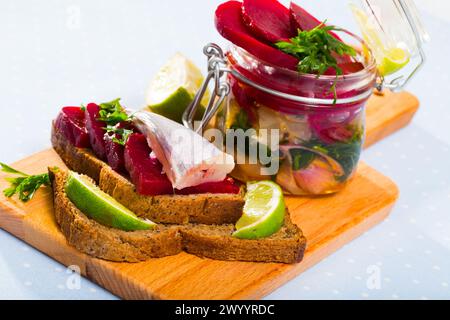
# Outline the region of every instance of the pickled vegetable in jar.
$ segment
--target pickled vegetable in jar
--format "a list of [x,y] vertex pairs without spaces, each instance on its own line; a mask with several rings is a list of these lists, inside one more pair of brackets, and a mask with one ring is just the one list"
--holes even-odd
[[[273,143],[268,144],[259,132],[264,129],[268,132],[276,130],[279,138],[277,150],[269,150],[279,155],[278,172],[269,176],[264,174],[266,164],[237,161],[233,176],[242,181],[272,179],[282,186],[286,192],[298,195],[320,195],[334,193],[342,189],[355,173],[364,141],[365,105],[372,92],[376,78],[376,67],[372,57],[360,53],[357,58],[363,67],[359,72],[341,76],[329,75],[318,77],[314,75],[304,74],[271,65],[250,54],[241,48],[232,45],[227,55],[229,67],[254,82],[279,93],[275,95],[243,82],[231,73],[229,77],[231,92],[223,108],[217,117],[216,124],[224,133],[231,129],[254,130],[254,137],[259,148],[269,148]],[[248,159],[247,154],[239,154],[241,159]],[[246,153],[250,150],[236,150],[237,153]],[[296,96],[300,100],[291,100]],[[335,93],[330,88],[335,88]]]

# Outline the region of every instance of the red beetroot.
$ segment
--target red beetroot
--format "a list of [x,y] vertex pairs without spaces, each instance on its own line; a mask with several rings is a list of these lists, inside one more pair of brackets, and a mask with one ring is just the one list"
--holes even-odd
[[86,123],[86,127],[88,131],[91,146],[96,156],[102,160],[106,160],[106,145],[104,137],[106,130],[104,129],[108,125],[103,121],[99,121],[100,116],[99,114],[100,108],[96,103],[91,103],[87,105],[85,115]]
[[[337,65],[342,69],[343,75],[347,75],[351,74],[356,73],[363,70],[364,69],[364,65],[362,63],[358,62],[345,62]],[[336,75],[336,70],[333,68],[329,68],[325,73],[325,75]],[[343,56],[345,57],[338,57],[338,61],[343,58],[348,61],[349,57],[347,56]]]
[[[313,29],[318,26],[323,22],[320,21],[308,12],[303,8],[296,4],[291,1],[290,7],[290,11],[291,23],[292,27],[296,30],[308,31]],[[342,41],[340,37],[335,33],[330,31],[329,33],[338,40]]]
[[[108,164],[117,172],[125,172],[124,151],[124,146],[118,143],[113,141],[113,138],[121,139],[122,138],[120,134],[110,135],[106,134],[104,137],[105,140],[106,156]],[[128,122],[122,122],[117,125],[118,128],[132,130],[136,132],[138,131]]]
[[64,107],[59,114],[55,122],[55,126],[60,133],[62,133],[67,140],[76,147],[83,148],[90,148],[89,137],[85,124],[85,111],[78,107]]
[[148,145],[145,136],[141,134],[131,134],[125,146],[124,157],[125,167],[130,175],[131,179],[136,186],[137,192],[143,195],[157,195],[172,194],[173,190],[172,186],[166,175],[162,173],[162,166],[159,161],[155,158],[150,157],[151,150]]
[[247,26],[255,36],[268,43],[275,43],[279,41],[284,41],[296,35],[292,31],[290,20],[290,13],[288,9],[276,0],[244,0],[242,6],[243,19]]
[[298,63],[298,59],[266,44],[256,39],[249,31],[243,21],[242,12],[242,6],[241,2],[235,1],[228,1],[218,7],[215,13],[215,22],[218,32],[224,37],[236,45],[244,49],[258,58],[268,63],[281,67],[295,70]]
[[223,181],[219,182],[215,182],[205,183],[198,186],[191,187],[180,190],[176,190],[176,193],[182,195],[211,193],[216,194],[238,194],[240,191],[240,187],[232,178],[228,178]]
[[124,162],[124,146],[121,145],[113,141],[113,137],[111,136],[105,135],[105,141],[106,155],[107,161],[111,168],[117,172],[123,172],[125,171]]

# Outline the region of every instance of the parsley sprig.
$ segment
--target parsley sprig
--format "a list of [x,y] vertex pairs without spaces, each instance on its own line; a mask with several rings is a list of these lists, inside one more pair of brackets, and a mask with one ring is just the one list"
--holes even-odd
[[123,128],[116,126],[107,126],[105,129],[108,135],[112,136],[112,141],[120,145],[125,146],[126,143],[129,137],[134,131],[130,129]]
[[332,26],[326,26],[325,21],[310,31],[303,31],[299,29],[296,37],[291,38],[289,42],[282,41],[275,44],[278,49],[299,59],[300,60],[297,67],[298,72],[306,74],[316,74],[318,78],[325,73],[329,68],[333,68],[336,73],[336,79],[329,91],[334,93],[335,103],[337,99],[336,85],[337,77],[343,74],[343,70],[339,67],[336,56],[356,56],[356,50],[352,47],[337,39],[330,34],[331,31],[341,31],[342,29]]
[[1,171],[8,173],[14,174],[20,177],[13,178],[9,177],[5,178],[11,185],[6,189],[2,191],[6,197],[13,197],[16,193],[21,201],[26,202],[30,200],[34,195],[37,190],[42,186],[51,186],[50,179],[48,173],[41,174],[37,175],[29,175],[13,168],[5,164],[0,162]]
[[121,123],[127,122],[131,122],[133,115],[128,115],[123,107],[120,102],[120,98],[116,99],[106,103],[102,103],[98,106],[100,107],[99,116],[98,120],[103,121],[108,125],[104,129],[106,130],[107,134],[111,136],[112,141],[123,146],[125,145],[128,138],[134,131],[120,126]]
[[124,107],[120,103],[120,98],[116,99],[99,105],[100,108],[98,120],[106,122],[108,126],[114,126],[121,122],[130,120],[130,118],[126,112]]
[[343,56],[345,55],[356,56],[356,52],[354,48],[335,38],[328,32],[343,30],[334,26],[326,26],[324,22],[310,31],[304,31],[298,30],[298,35],[287,42],[284,41],[276,43],[277,47],[284,52],[294,56],[300,60],[297,68],[300,73],[305,73],[323,75],[330,67],[335,70],[337,75],[342,75],[343,71],[338,65],[335,55]]

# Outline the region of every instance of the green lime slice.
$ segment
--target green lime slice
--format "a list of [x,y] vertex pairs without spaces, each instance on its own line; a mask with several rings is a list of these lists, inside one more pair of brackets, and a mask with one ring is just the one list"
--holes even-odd
[[233,237],[244,239],[256,239],[268,237],[280,230],[284,222],[285,210],[285,204],[282,189],[275,183],[271,181],[261,181],[257,182],[252,182],[247,184],[247,191],[244,208],[242,216],[236,224],[236,230],[233,234]]
[[410,59],[409,55],[403,49],[397,48],[393,48],[385,51],[381,62],[378,68],[381,75],[386,76],[394,73],[400,70],[409,63]]
[[370,20],[367,14],[363,10],[352,4],[351,9],[362,32],[363,38],[372,51],[377,63],[378,70],[382,76],[388,76],[400,70],[410,62],[411,58],[409,52],[399,47],[399,44],[392,43],[388,43],[380,30],[376,28],[374,24]]
[[[146,95],[146,101],[148,108],[152,111],[175,121],[181,123],[182,115],[187,107],[192,101],[194,96],[200,88],[204,78],[199,68],[191,61],[178,52],[177,54],[168,61],[158,72],[155,77],[151,82]],[[202,105],[206,105],[209,99],[209,94],[207,93],[202,101]],[[200,118],[204,111],[202,107],[198,112],[197,117]]]
[[135,214],[107,194],[102,191],[87,177],[74,172],[70,171],[65,187],[65,191],[68,197],[79,210],[94,220],[106,226],[119,229],[126,231],[147,230],[154,228],[157,225],[151,221],[138,218]]

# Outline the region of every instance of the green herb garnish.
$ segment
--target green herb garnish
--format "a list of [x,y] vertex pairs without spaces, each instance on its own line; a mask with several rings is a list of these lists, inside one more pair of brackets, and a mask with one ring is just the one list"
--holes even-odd
[[[313,139],[306,142],[302,143],[303,147],[315,150],[336,160],[341,166],[345,174],[335,177],[339,182],[343,182],[347,180],[353,172],[358,163],[362,149],[363,135],[363,129],[357,129],[351,138],[346,141],[327,144],[317,139]],[[292,167],[293,171],[296,171],[305,169],[313,162],[316,157],[320,157],[318,154],[304,149],[291,149],[290,152],[293,160]]]
[[247,112],[244,110],[242,109],[241,108],[236,116],[234,121],[230,127],[230,129],[237,130],[241,129],[245,131],[251,129],[252,127],[249,122],[249,118]]
[[48,173],[41,174],[37,175],[29,175],[13,168],[5,164],[0,162],[1,171],[12,174],[19,175],[19,177],[13,178],[5,178],[11,185],[6,189],[2,191],[6,197],[13,197],[16,193],[21,201],[26,202],[30,200],[34,195],[37,190],[42,186],[51,186],[51,184]]
[[126,143],[130,135],[133,134],[133,130],[122,128],[115,126],[107,126],[105,129],[108,134],[112,134],[112,141],[120,145],[125,146]]
[[116,99],[99,105],[100,108],[98,120],[106,122],[108,126],[113,126],[121,122],[130,120],[130,118],[123,107],[120,103],[120,98]]
[[316,156],[316,154],[310,151],[301,149],[293,149],[289,150],[290,154],[291,154],[292,160],[292,167],[293,171],[297,171],[305,169],[312,163]]
[[[325,73],[329,68],[333,68],[336,73],[336,78],[343,74],[343,70],[338,66],[336,55],[341,56],[347,55],[352,57],[356,56],[356,50],[350,46],[332,36],[329,32],[334,31],[341,31],[342,29],[332,26],[326,26],[325,21],[310,31],[303,31],[299,29],[296,37],[290,39],[290,42],[283,41],[275,44],[278,49],[299,59],[297,69],[300,73],[311,74],[316,74],[318,78]],[[336,85],[336,80],[330,90],[334,93],[335,101],[337,100]]]

